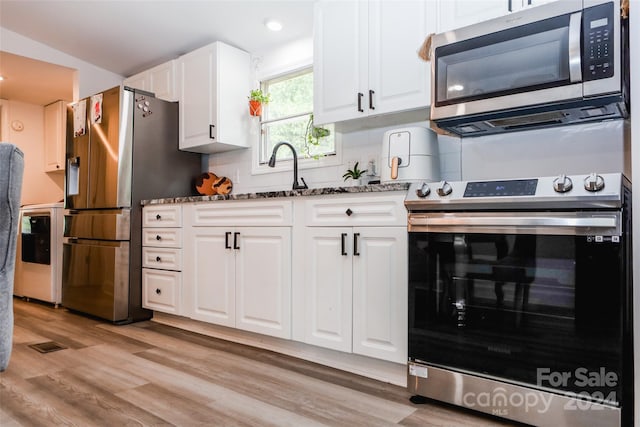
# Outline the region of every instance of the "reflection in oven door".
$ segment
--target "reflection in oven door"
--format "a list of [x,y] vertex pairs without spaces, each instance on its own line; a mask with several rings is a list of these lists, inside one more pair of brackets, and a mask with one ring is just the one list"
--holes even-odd
[[129,295],[129,242],[115,241],[104,241],[80,239],[67,239],[63,246],[64,255],[63,274],[62,302],[65,307],[105,319],[126,319]]
[[[598,372],[602,369],[621,378],[622,360],[622,321],[620,276],[620,268],[602,268],[604,264],[619,266],[621,244],[609,242],[594,243],[586,236],[505,235],[497,234],[410,233],[410,293],[413,304],[411,308],[409,353],[436,365],[452,367],[537,386],[554,388],[578,393],[584,391],[572,381],[550,385],[541,380],[542,370],[547,369],[551,372],[574,372],[579,367],[589,372]],[[600,384],[588,388],[590,392],[599,392],[616,404],[621,394],[621,380],[614,385]]]

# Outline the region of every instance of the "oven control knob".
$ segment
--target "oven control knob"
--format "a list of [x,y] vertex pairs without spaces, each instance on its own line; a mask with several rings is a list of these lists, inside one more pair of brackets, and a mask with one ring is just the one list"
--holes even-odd
[[436,191],[439,196],[446,196],[452,193],[452,188],[450,184],[446,181],[441,181]]
[[423,198],[427,197],[430,193],[430,188],[427,183],[423,182],[416,190],[416,194],[419,198]]
[[563,193],[567,192],[571,190],[573,186],[572,181],[570,178],[563,174],[560,174],[553,182],[553,187],[555,191],[559,193]]
[[596,173],[592,173],[584,179],[584,186],[587,191],[593,192],[597,192],[603,189],[605,185],[603,177]]

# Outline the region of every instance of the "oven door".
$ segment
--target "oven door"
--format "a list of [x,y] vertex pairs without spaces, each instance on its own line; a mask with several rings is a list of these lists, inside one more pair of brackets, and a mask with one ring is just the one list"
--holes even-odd
[[626,293],[625,252],[625,237],[621,231],[621,212],[508,213],[435,213],[411,214],[409,220],[409,359],[429,365],[533,387],[542,390],[578,393],[618,407],[622,393],[623,342]]

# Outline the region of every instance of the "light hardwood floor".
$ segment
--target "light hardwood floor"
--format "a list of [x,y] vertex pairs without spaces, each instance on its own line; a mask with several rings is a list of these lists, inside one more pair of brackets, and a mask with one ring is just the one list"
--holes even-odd
[[[46,305],[15,299],[15,326],[13,354],[7,371],[0,374],[0,426],[170,426],[387,426],[507,426],[512,424],[434,402],[415,406],[407,400],[411,396],[405,389],[279,354],[200,335],[149,321],[122,326],[116,326]],[[41,354],[28,345],[52,340],[67,349]]]

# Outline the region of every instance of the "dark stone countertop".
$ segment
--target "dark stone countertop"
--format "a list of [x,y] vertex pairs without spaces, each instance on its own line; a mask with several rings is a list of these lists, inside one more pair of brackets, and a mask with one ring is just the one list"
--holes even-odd
[[409,187],[409,183],[391,183],[387,184],[378,184],[355,186],[314,188],[299,190],[270,191],[266,192],[247,193],[223,195],[203,196],[189,196],[158,199],[144,200],[140,201],[142,205],[149,205],[211,201],[236,200],[247,200],[271,198],[286,197],[315,196],[327,195],[367,193],[391,191],[406,191]]

